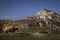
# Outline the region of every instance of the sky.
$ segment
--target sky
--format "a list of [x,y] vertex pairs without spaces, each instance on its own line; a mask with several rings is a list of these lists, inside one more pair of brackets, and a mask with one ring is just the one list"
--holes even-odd
[[60,13],[60,0],[0,0],[0,19],[4,19],[15,20],[25,19],[26,17],[35,15],[38,11],[40,11],[45,8],[49,10],[51,10],[57,13]]

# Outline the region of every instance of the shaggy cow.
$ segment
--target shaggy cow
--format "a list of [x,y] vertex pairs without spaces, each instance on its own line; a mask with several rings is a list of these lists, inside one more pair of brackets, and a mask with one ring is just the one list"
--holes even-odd
[[18,28],[16,28],[13,26],[7,26],[1,29],[6,33],[11,32],[15,32],[13,31],[18,30]]

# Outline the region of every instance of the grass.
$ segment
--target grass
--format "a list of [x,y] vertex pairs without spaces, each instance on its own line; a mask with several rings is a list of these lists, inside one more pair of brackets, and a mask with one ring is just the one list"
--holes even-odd
[[[40,19],[35,19],[34,17],[33,19],[29,20],[27,18],[26,20],[16,20],[16,21],[14,21],[14,22],[16,25],[14,25],[20,28],[20,30],[18,30],[19,33],[7,33],[7,34],[3,33],[2,34],[0,33],[0,40],[60,40],[60,29],[59,30],[52,30],[52,29],[48,29],[49,30],[49,33],[46,34],[39,34],[39,33],[35,33],[35,31],[39,30],[39,27],[36,25],[37,22],[40,22],[43,21],[43,20]],[[21,32],[22,29],[20,28],[20,24],[28,23],[29,24],[33,25],[30,27],[30,29],[28,30],[28,29],[25,29]],[[4,24],[9,24],[9,22],[12,22],[12,21],[6,21],[6,20],[3,20],[4,21],[0,20],[0,26],[4,25]],[[59,24],[60,22],[58,20],[60,20],[59,17],[57,21],[57,18],[54,17],[54,19],[53,20],[54,22],[52,23]],[[27,33],[26,30],[29,31],[30,33]],[[30,32],[30,31],[32,31]],[[12,23],[13,24],[13,23]],[[22,33],[23,32],[23,33]],[[31,33],[32,32],[32,33]]]
[[0,34],[0,40],[60,40],[60,34],[45,34],[41,36],[42,35],[37,35],[33,33],[34,34],[28,33],[15,33],[11,34],[13,33],[9,34],[10,33],[6,34]]

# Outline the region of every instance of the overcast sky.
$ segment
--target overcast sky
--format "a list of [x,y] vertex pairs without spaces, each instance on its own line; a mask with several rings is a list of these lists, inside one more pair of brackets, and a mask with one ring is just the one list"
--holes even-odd
[[0,19],[5,18],[9,17],[7,18],[13,20],[23,19],[29,16],[32,16],[39,11],[40,11],[45,8],[53,11],[57,13],[60,13],[60,0],[0,0]]

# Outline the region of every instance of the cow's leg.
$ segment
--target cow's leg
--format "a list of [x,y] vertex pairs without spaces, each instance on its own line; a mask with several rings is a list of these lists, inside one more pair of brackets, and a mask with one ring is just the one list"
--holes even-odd
[[8,33],[8,31],[5,31],[5,33]]

